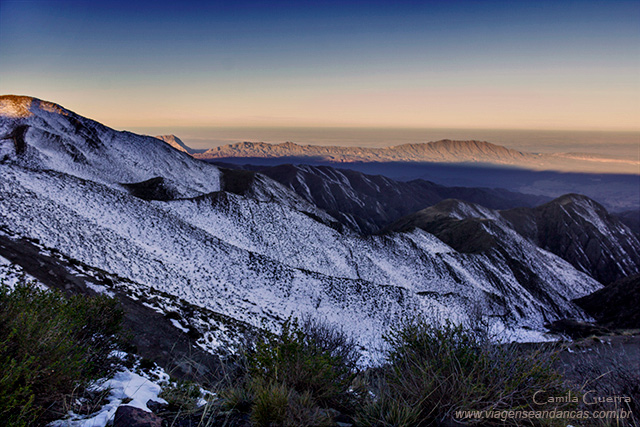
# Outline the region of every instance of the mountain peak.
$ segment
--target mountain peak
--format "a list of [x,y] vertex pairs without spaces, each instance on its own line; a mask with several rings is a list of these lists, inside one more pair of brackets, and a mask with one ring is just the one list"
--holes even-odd
[[160,139],[174,148],[185,153],[192,154],[196,152],[195,150],[185,144],[180,138],[173,134],[168,135],[163,135],[155,136],[155,138]]
[[525,154],[519,151],[485,141],[473,140],[455,140],[446,139],[422,144],[427,149],[439,152],[467,156],[479,155],[486,156],[509,157],[524,158]]
[[595,202],[587,196],[575,193],[568,193],[557,198],[548,203],[554,203],[562,205],[573,203],[582,203],[587,202],[591,204]]
[[564,209],[570,211],[590,212],[594,215],[601,216],[609,216],[605,208],[597,202],[586,196],[574,193],[570,193],[561,196],[543,205],[556,206],[562,207]]
[[71,115],[70,111],[57,104],[29,96],[9,95],[2,95],[0,98],[0,115],[1,115],[11,118],[23,118],[32,116],[39,110],[46,111],[50,113],[57,113],[63,115]]
[[508,149],[502,146],[485,141],[475,140],[456,140],[444,139],[427,143],[427,145],[434,146],[462,147],[467,147],[479,149],[493,148],[504,149]]

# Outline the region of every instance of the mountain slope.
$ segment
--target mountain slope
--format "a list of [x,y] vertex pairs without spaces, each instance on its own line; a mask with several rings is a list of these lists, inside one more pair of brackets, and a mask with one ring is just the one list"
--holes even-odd
[[555,253],[575,266],[605,284],[632,275],[640,273],[640,243],[630,229],[614,216],[610,215],[601,205],[582,195],[568,194],[533,209],[516,209],[503,212],[502,216],[509,221],[518,232],[534,243]]
[[[399,318],[420,314],[463,321],[470,312],[479,307],[497,330],[506,330],[521,340],[540,336],[544,324],[561,317],[586,317],[571,300],[598,289],[600,284],[558,257],[525,241],[506,254],[461,253],[422,230],[378,236],[364,236],[332,226],[335,220],[282,185],[263,175],[228,172],[195,160],[154,138],[118,132],[39,99],[1,98],[0,125],[3,135],[22,134],[2,141],[5,155],[0,163],[0,227],[13,239],[27,238],[90,267],[98,267],[121,278],[123,282],[171,295],[188,303],[254,326],[274,327],[289,315],[317,315],[346,328],[375,358],[383,331]],[[176,194],[158,198],[155,189],[169,182]],[[197,344],[211,350],[217,339],[204,337]],[[122,182],[146,183],[130,190]]]
[[396,181],[381,175],[368,175],[355,171],[324,166],[298,165],[282,165],[271,167],[255,167],[260,173],[268,176],[294,191],[303,198],[329,213],[344,225],[364,234],[374,233],[398,219],[404,216],[449,198],[455,198],[481,204],[494,209],[504,209],[522,206],[534,206],[548,201],[545,197],[522,194],[499,189],[458,187],[446,187],[422,180],[416,180],[408,182]]
[[117,132],[99,123],[82,117],[55,104],[29,97],[13,96],[1,96],[0,104],[0,159],[11,159],[24,167],[40,170],[49,169],[97,182],[113,187],[123,183],[132,184],[160,177],[181,196],[196,196],[220,189],[219,172],[216,167],[195,160],[187,154],[176,151],[156,138],[137,135],[129,132]]
[[504,246],[504,242],[497,239],[496,229],[500,229],[524,239],[529,243],[554,253],[569,262],[576,268],[590,275],[605,284],[640,272],[640,243],[633,233],[616,218],[608,214],[603,207],[585,196],[569,194],[534,208],[521,208],[499,211],[490,210],[481,206],[454,200],[448,200],[403,218],[389,226],[387,230],[404,231],[416,227],[426,230],[461,252],[482,253]]

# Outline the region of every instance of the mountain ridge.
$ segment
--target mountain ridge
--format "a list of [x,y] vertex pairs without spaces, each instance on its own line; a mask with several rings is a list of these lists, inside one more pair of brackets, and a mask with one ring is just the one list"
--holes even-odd
[[458,251],[472,253],[481,253],[489,251],[499,246],[492,227],[499,227],[512,233],[516,233],[529,242],[559,256],[573,265],[577,269],[589,274],[604,284],[640,273],[640,242],[629,228],[605,210],[601,205],[585,196],[577,194],[567,194],[536,207],[494,210],[468,202],[457,200],[446,200],[400,219],[387,227],[384,231],[405,231],[417,227],[435,235]]
[[301,145],[291,142],[272,144],[261,142],[241,142],[220,147],[213,148],[194,156],[201,159],[215,159],[219,160],[227,158],[250,157],[266,158],[291,157],[310,158],[316,160],[340,163],[366,162],[407,161],[453,162],[479,162],[509,164],[536,159],[536,155],[510,149],[484,141],[458,141],[445,139],[439,141],[424,143],[413,143],[381,148],[331,146]]
[[454,164],[486,166],[491,165],[502,167],[539,171],[548,171],[637,174],[640,166],[640,161],[633,159],[623,159],[588,153],[539,153],[520,151],[485,141],[473,140],[456,140],[444,139],[439,141],[411,143],[382,148],[342,146],[303,145],[292,142],[278,143],[253,142],[245,141],[212,148],[201,153],[195,153],[194,157],[204,160],[213,161],[237,162],[247,158],[248,162],[269,162],[272,166],[279,158],[282,163],[302,163],[337,164],[341,165],[369,163],[403,163]]
[[454,187],[447,187],[423,180],[397,181],[382,175],[370,175],[347,169],[308,165],[280,165],[271,167],[244,166],[245,169],[255,170],[273,179],[294,191],[303,198],[329,213],[344,225],[364,234],[377,232],[397,219],[448,198],[454,198],[479,203],[490,208],[503,209],[524,206],[532,207],[550,200],[546,197],[517,193],[502,189]]
[[[383,333],[392,322],[418,313],[462,322],[474,307],[481,307],[492,326],[514,340],[541,340],[545,323],[564,317],[589,318],[572,300],[601,288],[601,284],[556,255],[501,227],[495,236],[505,250],[499,253],[461,253],[425,230],[365,236],[331,226],[332,217],[266,175],[225,172],[212,164],[201,162],[155,138],[116,131],[89,119],[46,111],[38,106],[29,105],[30,116],[18,117],[0,112],[0,136],[8,136],[24,125],[23,150],[18,151],[11,137],[0,141],[5,156],[0,163],[0,229],[13,239],[28,239],[86,265],[96,267],[122,278],[130,285],[159,291],[250,325],[274,330],[287,316],[320,316],[352,333],[367,353],[369,362],[376,360]],[[205,334],[195,343],[208,351],[221,345],[218,335]],[[141,184],[128,189],[122,183]]]

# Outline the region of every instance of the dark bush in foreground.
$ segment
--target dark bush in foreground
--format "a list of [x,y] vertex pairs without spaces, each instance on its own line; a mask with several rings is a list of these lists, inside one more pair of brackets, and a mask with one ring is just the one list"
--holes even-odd
[[41,424],[63,414],[55,414],[53,409],[72,395],[77,394],[91,381],[105,376],[113,370],[115,361],[110,358],[112,351],[118,349],[118,335],[121,327],[122,311],[117,308],[115,300],[104,296],[92,298],[81,296],[66,297],[59,292],[38,289],[35,285],[20,283],[12,291],[4,285],[0,285],[0,416],[4,424],[17,426]]
[[[560,396],[566,394],[561,378],[551,367],[552,362],[547,355],[524,353],[511,346],[492,345],[485,336],[449,323],[436,327],[423,320],[415,320],[393,329],[385,338],[390,347],[387,358],[388,362],[379,375],[378,384],[375,395],[359,414],[359,424],[373,426],[434,425],[455,420],[467,424],[480,423],[484,425],[510,425],[532,425],[521,419],[491,420],[461,419],[459,411],[541,410],[546,408],[534,404],[532,397],[537,390],[545,390],[550,395]],[[534,420],[533,425],[549,423],[553,420]]]
[[254,378],[267,382],[283,384],[298,392],[309,392],[317,402],[323,405],[339,404],[353,378],[353,370],[358,357],[355,344],[342,333],[334,328],[317,321],[307,320],[300,325],[297,320],[287,320],[282,327],[281,334],[264,336],[257,340],[254,348],[247,353],[249,373]]
[[247,413],[252,424],[261,426],[278,425],[314,426],[333,425],[332,416],[336,411],[328,408],[354,409],[353,395],[349,389],[355,374],[355,368],[359,355],[355,343],[341,331],[322,322],[308,319],[301,322],[289,319],[283,324],[280,335],[266,334],[255,339],[244,351],[244,371],[241,378],[235,379],[233,384],[221,392],[224,409]]

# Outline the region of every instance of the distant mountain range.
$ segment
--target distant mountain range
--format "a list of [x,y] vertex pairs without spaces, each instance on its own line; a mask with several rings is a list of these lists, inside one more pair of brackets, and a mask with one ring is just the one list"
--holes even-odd
[[[536,198],[501,190],[447,188],[427,182],[399,183],[385,178],[305,166],[267,169],[263,172],[218,167],[194,158],[180,143],[114,130],[49,102],[27,97],[1,96],[0,109],[0,256],[37,276],[49,286],[66,288],[59,275],[46,275],[31,254],[47,254],[46,263],[60,263],[59,270],[75,275],[74,285],[89,293],[115,293],[126,302],[125,307],[151,308],[181,333],[189,334],[199,351],[216,353],[235,340],[239,326],[274,329],[287,317],[309,315],[336,323],[355,336],[369,362],[380,356],[381,336],[394,321],[418,314],[461,321],[481,312],[496,330],[503,331],[507,337],[524,341],[542,339],[545,324],[560,318],[590,318],[573,300],[599,290],[609,278],[601,272],[609,268],[614,276],[638,270],[638,238],[589,198],[572,195],[537,206]],[[167,339],[147,327],[137,333],[142,341]],[[366,233],[392,221],[384,234]],[[179,320],[167,317],[178,310],[182,314]]]
[[290,142],[275,144],[260,142],[241,142],[213,148],[200,153],[195,153],[194,157],[199,159],[225,161],[233,159],[288,159],[292,162],[304,163],[311,162],[326,162],[338,164],[353,163],[383,163],[390,162],[483,164],[516,167],[533,170],[549,170],[591,172],[601,172],[605,163],[610,171],[614,164],[616,173],[637,173],[640,167],[640,161],[632,159],[621,159],[586,153],[562,153],[544,154],[518,151],[484,141],[471,140],[467,141],[441,140],[435,142],[407,144],[381,148],[307,145],[300,145]]
[[485,163],[518,164],[524,162],[534,161],[538,156],[509,149],[483,141],[459,141],[443,140],[436,142],[400,145],[392,147],[378,148],[331,146],[301,145],[290,142],[279,144],[271,144],[260,142],[244,142],[212,148],[197,156],[202,159],[220,159],[244,157],[268,158],[289,157],[306,158],[321,161],[331,161],[336,163],[405,161],[426,162],[478,162]]
[[247,142],[232,144],[207,150],[192,150],[173,135],[159,137],[181,150],[190,153],[197,158],[221,165],[234,165],[252,169],[256,166],[268,167],[288,164],[299,165],[325,166],[362,172],[368,175],[380,175],[399,181],[425,180],[449,187],[478,187],[501,188],[514,192],[555,198],[567,193],[578,193],[593,198],[615,212],[625,212],[621,218],[638,233],[640,212],[640,162],[633,159],[618,159],[587,153],[568,153],[540,154],[523,152],[481,141],[459,141],[445,140],[429,143],[407,144],[393,147],[379,148],[303,145],[291,143],[273,144],[258,142]]

